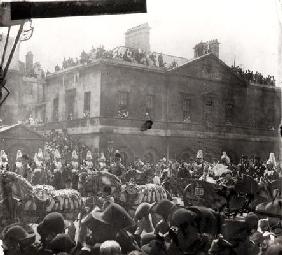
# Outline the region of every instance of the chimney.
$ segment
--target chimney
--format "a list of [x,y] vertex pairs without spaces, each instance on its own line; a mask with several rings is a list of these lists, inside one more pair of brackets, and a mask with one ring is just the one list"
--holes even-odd
[[26,75],[28,75],[32,74],[33,68],[33,55],[31,51],[29,51],[26,55],[26,61],[25,65]]
[[207,42],[209,50],[209,52],[214,54],[218,59],[219,57],[219,43],[217,39],[213,40]]
[[206,42],[201,42],[195,45],[194,50],[194,58],[196,58],[209,53],[213,53],[218,59],[219,57],[219,43],[217,39]]
[[125,34],[125,46],[130,48],[141,49],[147,52],[150,52],[150,29],[151,29],[148,24],[149,23],[145,23],[135,27],[128,29]]
[[195,58],[199,57],[208,53],[208,47],[207,43],[201,42],[197,44],[196,44],[194,48],[193,47],[194,51],[194,58]]

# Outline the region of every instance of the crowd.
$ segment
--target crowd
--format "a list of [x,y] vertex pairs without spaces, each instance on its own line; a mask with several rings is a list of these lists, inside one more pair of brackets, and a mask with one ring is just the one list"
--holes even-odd
[[155,52],[151,53],[147,53],[140,49],[135,49],[123,47],[118,47],[113,50],[105,50],[104,46],[100,46],[96,48],[93,47],[88,53],[83,50],[81,53],[79,58],[74,59],[72,58],[64,59],[61,66],[57,65],[55,67],[55,72],[71,67],[76,66],[79,64],[89,64],[97,59],[102,58],[113,59],[117,59],[129,62],[150,66],[162,68],[172,69],[178,66],[176,59],[174,59],[168,63],[165,62],[163,55]]
[[[108,203],[94,205],[89,212],[76,222],[75,229],[67,225],[64,216],[57,212],[52,212],[46,215],[42,221],[33,228],[16,223],[5,227],[1,237],[5,254],[65,254],[86,254],[117,255],[122,254],[143,255],[165,254],[169,255],[200,254],[227,254],[266,255],[282,253],[282,239],[281,210],[279,214],[279,203],[281,208],[281,200],[273,200],[272,207],[267,209],[278,214],[274,216],[262,217],[254,212],[230,218],[218,211],[202,206],[193,206],[186,207],[176,199],[163,199],[153,204],[144,202],[140,204],[132,215],[112,198]],[[58,189],[72,188],[77,190],[78,174],[87,171],[107,171],[123,179],[124,175],[130,171],[137,173],[146,173],[146,182],[153,182],[160,185],[171,178],[182,179],[199,179],[208,182],[229,185],[232,180],[247,175],[259,183],[265,181],[271,182],[277,180],[281,177],[281,170],[272,152],[267,162],[263,162],[259,157],[249,158],[243,154],[239,164],[233,164],[225,151],[218,162],[209,163],[204,160],[203,151],[199,150],[195,159],[190,162],[168,160],[164,157],[156,163],[144,162],[140,159],[125,167],[122,163],[121,155],[117,149],[114,155],[113,162],[108,162],[103,153],[95,160],[87,147],[74,142],[64,131],[61,135],[53,130],[50,134],[46,135],[46,145],[44,149],[37,152],[32,159],[18,150],[15,166],[9,166],[9,161],[5,152],[1,151],[1,169],[5,171],[13,171],[27,179],[34,185],[41,184],[49,184]],[[133,177],[129,182],[136,181]]]
[[274,76],[273,76],[267,75],[269,76],[265,77],[260,73],[256,71],[255,74],[253,71],[247,70],[244,71],[241,67],[237,66],[233,66],[232,69],[244,79],[248,81],[249,82],[266,85],[273,86],[275,86],[275,81]]

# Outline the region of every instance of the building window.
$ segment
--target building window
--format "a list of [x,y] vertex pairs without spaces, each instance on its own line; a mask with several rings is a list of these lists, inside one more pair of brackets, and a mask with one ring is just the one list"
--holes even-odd
[[183,101],[183,121],[186,122],[191,122],[191,98],[190,98],[186,96],[184,96]]
[[119,92],[118,99],[118,116],[121,118],[127,118],[128,116],[128,107],[129,97],[129,93],[127,92]]
[[53,121],[58,121],[58,107],[59,101],[58,97],[54,99],[53,102]]
[[91,92],[85,92],[84,95],[84,104],[83,117],[86,118],[90,117],[90,108],[91,96]]
[[213,127],[215,123],[216,119],[215,112],[215,99],[212,97],[206,97],[204,105],[204,120],[207,127]]
[[225,113],[226,117],[225,115],[226,121],[227,123],[231,123],[231,122],[233,118],[233,113],[234,107],[233,103],[227,103],[226,106],[226,111]]
[[70,89],[72,90],[67,90],[65,93],[65,109],[66,119],[68,120],[72,120],[74,117],[74,112],[75,100],[76,90],[74,89]]
[[152,116],[154,111],[154,95],[147,95],[146,98],[146,113],[149,113],[150,116]]

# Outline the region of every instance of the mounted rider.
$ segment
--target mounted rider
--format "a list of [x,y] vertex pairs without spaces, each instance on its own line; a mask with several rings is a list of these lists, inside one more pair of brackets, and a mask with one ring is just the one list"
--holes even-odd
[[44,161],[43,154],[43,153],[41,149],[40,148],[38,153],[35,153],[34,160],[36,167],[33,171],[32,180],[32,184],[35,185],[42,185],[46,183],[47,179],[46,172],[45,174],[44,168],[44,164],[43,159]]
[[226,154],[228,153],[224,152],[223,153],[221,157],[221,163],[227,166],[229,166],[231,162],[230,157]]
[[61,189],[63,187],[62,172],[62,167],[61,156],[57,148],[54,153],[54,165],[55,165],[53,181],[53,186],[57,189]]
[[71,179],[71,184],[72,188],[77,189],[78,182],[79,176],[79,167],[78,156],[75,150],[72,153],[72,159],[71,166],[72,164],[71,177],[70,175]]
[[197,154],[196,159],[192,166],[192,176],[196,178],[199,178],[205,174],[208,173],[209,166],[207,162],[205,161],[204,160],[203,156],[203,152],[202,150],[198,150]]
[[1,150],[0,155],[0,169],[2,170],[6,170],[6,172],[9,168],[8,163],[8,157],[4,150]]
[[92,163],[93,158],[90,150],[88,150],[86,155],[85,166],[86,164],[86,169],[88,170],[92,170],[93,168],[93,161]]
[[23,162],[22,154],[21,150],[18,150],[16,156],[15,168],[15,172],[19,175],[24,176],[24,170],[22,160]]
[[279,177],[279,175],[277,171],[277,165],[278,165],[276,161],[274,153],[270,153],[269,159],[267,160],[266,167],[265,178],[272,181],[273,180],[277,180]]
[[105,169],[107,165],[106,164],[106,159],[104,153],[101,153],[99,159],[98,160],[99,170],[101,171]]
[[266,168],[263,163],[262,163],[260,158],[259,156],[255,156],[254,158],[254,162],[253,166],[254,170],[254,177],[258,180],[260,180],[261,177],[263,177],[265,172]]
[[121,176],[125,172],[125,168],[122,163],[121,161],[122,161],[121,155],[119,151],[120,150],[116,150],[114,160],[115,161],[111,166],[111,173],[112,173],[117,176]]

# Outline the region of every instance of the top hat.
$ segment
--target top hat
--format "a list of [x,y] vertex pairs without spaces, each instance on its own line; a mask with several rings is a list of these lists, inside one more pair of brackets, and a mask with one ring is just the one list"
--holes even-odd
[[110,224],[112,226],[116,229],[120,230],[128,227],[133,225],[133,221],[132,219],[123,207],[115,203],[110,203],[110,204],[103,212],[99,211],[92,211],[92,217],[97,220],[106,224]]

